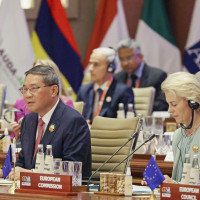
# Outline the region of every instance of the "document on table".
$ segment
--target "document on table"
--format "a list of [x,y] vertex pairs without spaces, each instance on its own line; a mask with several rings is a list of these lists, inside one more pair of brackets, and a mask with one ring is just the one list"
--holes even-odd
[[15,182],[13,180],[0,178],[0,185],[10,185]]
[[132,193],[135,194],[151,194],[152,193],[151,189],[147,186],[142,186],[134,185],[132,186],[133,188]]

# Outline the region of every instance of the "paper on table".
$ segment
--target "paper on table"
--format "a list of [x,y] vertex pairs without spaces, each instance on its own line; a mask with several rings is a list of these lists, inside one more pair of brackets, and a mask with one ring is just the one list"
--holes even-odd
[[147,186],[142,186],[134,185],[132,186],[133,188],[132,193],[135,194],[137,193],[142,194],[151,194],[152,193],[151,189]]
[[14,181],[10,179],[6,179],[0,178],[0,185],[12,185],[10,184],[14,183]]

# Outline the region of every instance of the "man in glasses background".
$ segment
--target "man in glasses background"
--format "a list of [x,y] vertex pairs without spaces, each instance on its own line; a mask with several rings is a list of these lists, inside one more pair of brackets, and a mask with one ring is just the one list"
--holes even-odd
[[121,82],[126,84],[133,88],[140,88],[152,86],[156,89],[155,99],[154,102],[153,111],[167,111],[168,107],[168,105],[165,100],[162,94],[161,89],[161,84],[165,79],[168,75],[163,71],[159,69],[152,67],[149,66],[144,62],[140,47],[138,43],[138,42],[133,39],[124,39],[118,43],[117,49],[120,62],[121,66],[123,70],[116,74],[115,77],[118,82]]
[[[91,172],[91,153],[90,134],[87,123],[79,113],[70,107],[65,105],[59,98],[59,84],[58,77],[53,68],[49,66],[40,65],[31,69],[25,73],[26,77],[22,88],[20,88],[27,106],[31,113],[25,116],[22,122],[21,129],[21,143],[22,149],[16,162],[15,179],[19,179],[20,172],[32,172],[35,166],[37,147],[39,143],[43,144],[44,152],[46,151],[46,145],[52,145],[53,154],[54,158],[62,158],[62,160],[81,161],[83,165],[83,177],[89,177]],[[13,180],[14,176],[13,170],[8,176]]]

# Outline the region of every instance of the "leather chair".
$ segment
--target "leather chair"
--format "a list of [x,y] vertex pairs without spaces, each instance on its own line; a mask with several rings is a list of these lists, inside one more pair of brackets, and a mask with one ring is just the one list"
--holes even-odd
[[[126,142],[127,142],[130,137],[136,130],[139,119],[138,117],[127,119],[106,118],[106,117],[97,116],[94,119],[90,129],[91,133],[91,139],[92,161],[92,172],[93,174],[97,168],[101,165],[114,153]],[[105,172],[109,172],[113,168],[121,161],[131,152],[132,146],[134,140],[132,140],[128,143],[106,164],[94,175],[94,178],[99,178],[100,173]],[[119,173],[125,173],[127,168],[130,164],[127,160],[114,170],[114,172]]]
[[144,88],[133,88],[134,96],[135,105],[135,109],[137,114],[142,114],[143,116],[147,116],[152,114],[153,107],[154,103],[155,94],[156,90],[154,87],[146,87]]
[[78,101],[80,102],[73,102],[74,108],[76,110],[81,114],[82,114],[84,105],[84,102],[82,101]]

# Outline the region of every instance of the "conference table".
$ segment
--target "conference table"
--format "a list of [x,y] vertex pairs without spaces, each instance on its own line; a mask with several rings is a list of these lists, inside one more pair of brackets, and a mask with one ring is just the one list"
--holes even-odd
[[[135,196],[129,197],[119,196],[115,196],[103,194],[93,193],[87,193],[81,192],[74,196],[57,196],[37,194],[21,193],[9,194],[8,191],[9,187],[7,186],[0,186],[0,200],[3,199],[8,199],[12,200],[13,199],[17,200],[30,199],[30,200],[41,199],[41,200],[46,199],[50,200],[53,199],[57,200],[58,199],[85,200],[146,200],[150,199],[148,195],[142,196]],[[138,154],[134,154],[134,155],[131,162],[131,171],[133,178],[133,184],[140,184],[140,183],[142,179],[142,174],[151,156],[152,155]],[[168,174],[170,177],[172,171],[173,163],[168,162],[164,162],[164,160],[165,156],[158,155],[156,158],[157,163],[163,173],[164,174]],[[2,166],[5,160],[6,154],[7,153],[0,152],[0,165]]]
[[[0,200],[2,199],[3,200],[7,199],[12,200],[35,200],[35,199],[42,200],[64,200],[62,199],[71,200],[147,200],[151,198],[148,196],[135,196],[129,197],[121,196],[105,195],[107,194],[101,195],[103,194],[90,193],[92,192],[88,193],[84,192],[76,193],[76,195],[72,196],[63,196],[47,195],[39,194],[25,193],[21,193],[9,194],[8,192],[9,186],[0,186]],[[158,200],[160,199],[158,198],[157,198]]]
[[[143,172],[148,163],[151,156],[150,154],[134,154],[130,164],[132,177],[133,177],[133,184],[140,185],[141,181],[143,177]],[[164,161],[165,155],[157,155],[156,157],[156,161],[162,173],[171,177],[172,173],[173,163],[171,162],[166,162]],[[5,160],[5,158],[7,154],[3,152],[0,152],[0,168],[2,168]]]

